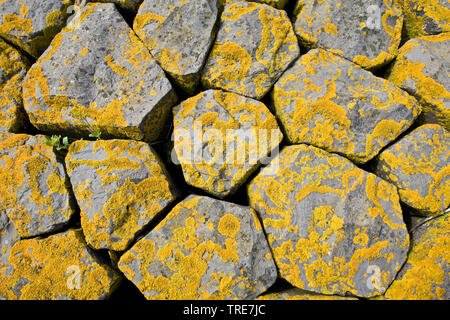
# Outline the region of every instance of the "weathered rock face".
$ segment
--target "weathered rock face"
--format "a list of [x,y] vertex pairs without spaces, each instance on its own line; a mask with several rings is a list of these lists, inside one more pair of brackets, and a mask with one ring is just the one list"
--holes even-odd
[[0,11],[0,35],[31,55],[37,58],[45,51],[53,38],[64,26],[67,18],[70,14],[69,7],[73,4],[74,0],[47,0],[43,1],[29,0],[22,0],[19,2],[15,0],[5,0],[1,2]]
[[412,246],[405,264],[400,271],[396,279],[385,293],[384,299],[407,300],[428,300],[435,299],[450,300],[450,215],[446,214],[422,225],[412,233]]
[[313,292],[310,292],[296,288],[291,288],[277,292],[272,293],[264,294],[258,297],[257,300],[358,300],[355,298],[348,298],[335,295],[323,295],[317,294]]
[[404,21],[403,34],[404,38],[408,40],[414,38],[429,35],[434,35],[443,32],[450,32],[450,2],[447,0],[404,0]]
[[381,294],[386,290],[405,260],[410,240],[403,219],[396,188],[382,179],[363,171],[344,158],[311,146],[299,145],[287,147],[282,150],[278,159],[278,171],[276,175],[264,175],[264,170],[249,183],[248,192],[251,206],[261,214],[265,230],[281,276],[298,288],[325,294],[337,294],[342,295],[349,293],[363,297],[369,297]]
[[173,0],[145,0],[141,6],[134,22],[134,29],[163,69],[174,79],[175,83],[189,93],[193,93],[199,82],[201,71],[214,40],[217,31],[216,22],[218,15],[218,0],[199,0],[195,1]]
[[[171,107],[175,102],[175,94],[169,81],[143,44],[128,26],[113,4],[87,4],[82,10],[80,14],[73,18],[67,27],[55,37],[50,47],[29,71],[24,83],[24,104],[32,123],[39,129],[45,132],[66,134],[70,136],[87,137],[90,132],[86,121],[102,133],[103,138],[117,137],[139,140],[144,139],[152,141],[158,138],[164,126]],[[87,117],[77,116],[77,111],[81,112]]]
[[28,59],[21,55],[17,50],[0,39],[0,132],[16,132],[24,127],[26,116],[23,108],[22,95],[22,82],[29,65]]
[[400,199],[405,203],[416,210],[423,215],[438,215],[443,213],[450,204],[450,133],[440,126],[435,124],[428,124],[418,128],[395,144],[389,147],[379,155],[376,171],[379,176],[395,185],[399,188]]
[[403,5],[400,0],[378,0],[369,2],[365,1],[348,1],[334,0],[328,1],[298,0],[296,11],[296,20],[294,26],[295,31],[301,43],[310,48],[318,47],[332,51],[367,69],[375,69],[388,63],[395,58],[401,38],[403,19],[402,9]]
[[263,103],[253,99],[218,90],[207,90],[183,102],[173,109],[174,119],[174,149],[177,159],[182,167],[185,180],[193,186],[219,197],[224,197],[232,193],[246,181],[250,174],[256,170],[263,159],[273,150],[277,148],[283,137],[278,127],[276,120]]
[[203,87],[221,89],[233,92],[257,99],[261,99],[286,69],[299,55],[299,48],[289,19],[285,11],[275,9],[269,6],[252,2],[233,2],[226,6],[221,17],[220,27],[214,45],[204,68],[201,80]]
[[[269,5],[278,9],[282,9],[286,6],[289,1],[290,0],[245,0],[248,2],[256,2],[265,4]],[[243,2],[240,0],[220,0],[223,6],[224,5],[234,2]]]
[[14,226],[4,211],[0,211],[0,264],[7,261],[6,260],[9,255],[10,249],[16,242],[20,240],[20,238]]
[[71,144],[66,161],[67,169],[81,212],[81,224],[88,244],[97,249],[107,249],[119,251],[125,250],[138,232],[144,227],[162,210],[175,199],[176,195],[175,191],[169,180],[167,173],[163,164],[152,148],[145,143],[125,140],[113,140],[101,141],[94,142],[80,141]]
[[307,143],[324,149],[330,152],[335,152],[343,155],[356,162],[364,163],[376,156],[382,148],[395,139],[412,124],[416,117],[420,114],[421,108],[415,99],[385,80],[377,77],[353,63],[345,59],[321,49],[315,49],[302,56],[292,67],[287,70],[275,85],[272,95],[274,109],[283,126],[288,138],[291,143]]
[[120,269],[141,291],[149,299],[252,299],[259,295],[275,282],[277,275],[276,268],[261,226],[255,212],[249,208],[201,196],[189,196],[174,208],[162,222],[121,257],[119,264]]
[[430,123],[439,123],[450,131],[450,82],[448,76],[450,72],[450,33],[442,33],[444,34],[414,39],[409,41],[403,45],[395,62],[389,73],[388,80],[416,97],[424,107],[424,121]]
[[94,300],[107,298],[117,285],[121,277],[113,269],[98,260],[87,246],[81,230],[71,230],[42,239],[38,238],[18,241],[12,248],[7,263],[0,262],[0,298],[8,299],[35,300]]
[[136,13],[143,0],[89,0],[86,2],[91,2],[112,3],[116,4],[119,7],[123,9],[128,12]]
[[44,144],[46,137],[41,135],[35,136],[30,136],[23,134],[3,134],[0,139],[0,182],[0,210],[8,215],[21,237],[30,237],[58,230],[68,222],[74,211],[70,203],[69,189],[63,165],[57,160],[52,148]]

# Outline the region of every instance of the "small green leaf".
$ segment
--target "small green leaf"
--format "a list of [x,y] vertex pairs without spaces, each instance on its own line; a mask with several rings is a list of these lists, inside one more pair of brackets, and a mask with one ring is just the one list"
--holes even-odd
[[44,143],[45,145],[53,147],[54,146],[54,142],[51,140],[46,140]]
[[66,147],[67,147],[69,143],[68,138],[69,137],[64,137],[62,141],[63,145]]
[[88,137],[97,138],[97,139],[101,136],[101,132],[97,130],[92,133],[88,135],[90,136]]

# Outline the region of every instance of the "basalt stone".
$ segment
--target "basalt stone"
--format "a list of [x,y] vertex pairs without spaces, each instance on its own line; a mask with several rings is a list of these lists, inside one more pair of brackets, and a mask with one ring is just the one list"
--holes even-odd
[[176,84],[190,94],[194,93],[200,79],[200,74],[214,40],[217,30],[216,22],[218,17],[218,0],[200,0],[194,1],[172,0],[145,0],[139,10],[134,22],[134,29],[163,69],[169,74]]
[[13,224],[9,219],[5,212],[2,210],[0,213],[0,264],[7,261],[6,260],[9,255],[11,247],[18,241],[21,240]]
[[204,88],[212,88],[230,91],[259,100],[265,95],[280,76],[299,55],[299,46],[289,19],[285,11],[276,9],[267,5],[253,2],[233,2],[226,5],[221,17],[220,27],[214,45],[204,68],[201,80]]
[[395,277],[405,260],[409,246],[409,237],[403,218],[396,187],[377,177],[360,169],[346,159],[311,146],[297,145],[284,148],[276,159],[272,160],[278,169],[276,174],[268,175],[263,170],[248,184],[248,194],[250,201],[250,206],[260,213],[265,231],[281,276],[297,288],[323,294],[344,296],[350,294],[361,297],[370,297],[383,294]]
[[22,82],[26,74],[29,64],[29,60],[17,50],[0,39],[0,132],[17,132],[25,127],[26,121],[26,114],[23,107],[22,96]]
[[0,298],[11,300],[94,300],[105,299],[115,290],[121,278],[118,272],[114,271],[110,266],[100,260],[87,245],[84,240],[82,230],[71,230],[42,239],[38,238],[18,241],[11,249],[11,253],[6,263],[0,261]]
[[401,38],[403,19],[402,9],[403,5],[401,0],[378,0],[369,2],[360,0],[354,1],[333,0],[329,1],[299,0],[297,3],[294,27],[295,32],[304,46],[311,48],[318,47],[334,52],[367,69],[375,69],[385,65],[396,57]]
[[450,133],[440,126],[436,124],[428,124],[418,128],[403,138],[398,142],[384,150],[379,156],[376,171],[377,175],[397,186],[399,190],[400,199],[406,204],[416,210],[416,213],[424,215],[438,215],[443,213],[450,205],[450,169],[449,165],[450,157]]
[[106,249],[118,251],[125,250],[134,239],[137,233],[152,221],[154,217],[175,199],[176,193],[163,164],[153,149],[145,143],[141,142],[122,140],[112,140],[104,141],[100,140],[95,142],[83,141],[78,141],[70,145],[66,160],[67,170],[76,198],[81,210],[81,224],[88,244],[97,249]]
[[329,151],[339,153],[358,163],[367,162],[377,155],[381,149],[394,140],[403,132],[410,127],[421,111],[421,107],[415,99],[386,80],[377,77],[350,61],[321,49],[314,49],[304,55],[290,68],[283,75],[275,85],[272,94],[273,105],[276,113],[285,130],[288,140],[292,143],[307,143]]
[[57,133],[74,137],[87,137],[91,131],[90,125],[102,133],[102,138],[123,138],[152,141],[157,140],[164,128],[171,108],[176,101],[176,96],[169,81],[143,44],[128,26],[113,4],[96,4],[86,5],[54,39],[50,47],[30,69],[24,82],[24,105],[33,125],[44,132]]
[[283,137],[279,129],[275,118],[262,102],[236,94],[219,90],[208,90],[188,99],[173,109],[174,119],[174,153],[177,162],[181,164],[185,180],[191,185],[221,198],[231,194],[247,180],[250,174],[256,170],[261,163],[266,161],[270,152],[277,148]]
[[119,262],[119,268],[139,289],[149,299],[253,299],[270,287],[276,281],[277,271],[268,244],[255,211],[249,208],[206,197],[191,195],[177,205],[159,225],[122,256]]
[[412,233],[411,248],[406,262],[398,274],[395,280],[385,293],[384,298],[390,300],[450,300],[450,214],[446,214],[423,224]]
[[429,123],[439,123],[450,131],[450,82],[449,78],[450,70],[450,33],[444,33],[439,35],[423,37],[411,40],[403,45],[395,62],[389,71],[387,79],[397,86],[408,92],[416,97],[424,107],[424,111],[421,117],[422,122]]
[[37,58],[46,50],[53,38],[64,26],[68,17],[71,12],[70,7],[75,2],[72,0],[47,0],[43,1],[31,0],[23,0],[19,1],[13,0],[5,0],[1,2],[0,11],[0,36],[6,39],[29,54]]
[[0,184],[0,208],[2,214],[6,214],[14,225],[20,237],[31,237],[51,232],[56,232],[66,225],[74,211],[70,201],[69,185],[63,165],[57,158],[52,147],[45,145],[47,138],[41,135],[33,136],[22,134],[3,134],[0,139]]

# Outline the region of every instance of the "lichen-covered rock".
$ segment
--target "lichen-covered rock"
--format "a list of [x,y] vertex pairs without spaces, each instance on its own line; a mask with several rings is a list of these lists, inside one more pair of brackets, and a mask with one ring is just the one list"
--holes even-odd
[[258,297],[257,300],[357,300],[356,298],[344,297],[339,296],[335,295],[323,295],[312,292],[309,292],[301,289],[295,288],[290,288],[281,291],[272,293],[264,294]]
[[95,300],[107,298],[114,290],[120,281],[120,276],[108,265],[100,261],[86,244],[81,230],[70,230],[64,233],[56,234],[44,239],[37,238],[19,241],[11,249],[11,253],[6,263],[0,262],[0,298],[12,300]]
[[450,300],[450,214],[446,214],[422,225],[412,233],[411,248],[406,262],[398,274],[396,279],[384,294],[384,299],[403,300],[428,300],[435,299]]
[[428,36],[411,40],[403,45],[395,62],[390,69],[387,79],[397,86],[405,90],[416,97],[424,107],[423,120],[428,123],[439,123],[450,131],[450,83],[449,79],[450,69],[450,33],[443,33],[443,34],[432,36]]
[[58,230],[67,223],[74,212],[70,202],[69,188],[63,164],[57,159],[52,147],[45,145],[46,137],[41,135],[33,136],[22,134],[3,134],[0,139],[0,210],[6,213],[14,225],[20,237],[30,237]]
[[195,1],[173,0],[145,0],[141,6],[134,21],[134,29],[163,69],[174,79],[175,83],[189,93],[193,93],[200,80],[200,74],[214,40],[217,30],[216,22],[219,14],[218,10],[218,0],[199,0]]
[[358,168],[346,159],[311,146],[298,145],[284,148],[278,156],[278,170],[276,175],[265,175],[263,170],[249,183],[248,192],[251,206],[261,214],[264,227],[276,262],[282,277],[298,288],[319,293],[344,295],[350,293],[357,296],[368,297],[382,294],[393,280],[406,258],[409,242],[407,230],[402,218],[402,213],[396,188],[387,182]]
[[275,282],[277,275],[276,267],[259,221],[253,209],[206,197],[191,195],[177,205],[159,225],[122,256],[119,262],[119,268],[139,289],[149,299],[252,299],[266,290]]
[[304,45],[311,48],[317,47],[329,50],[342,56],[367,69],[374,69],[385,65],[395,58],[400,43],[403,22],[402,5],[401,0],[352,1],[336,0],[325,1],[307,0],[299,0],[296,9],[296,19],[294,25],[295,32]]
[[73,4],[74,0],[47,0],[43,1],[31,0],[2,0],[0,8],[0,35],[31,55],[37,58],[45,51],[53,38],[64,26],[67,18],[70,14],[69,7]]
[[[138,140],[145,139],[151,141],[157,139],[162,131],[176,98],[172,87],[162,71],[143,44],[129,27],[113,4],[96,4],[86,5],[54,39],[50,47],[30,69],[24,82],[24,105],[33,125],[44,132],[58,133],[71,136],[87,137],[90,131],[86,121],[102,133],[102,138],[128,138]],[[85,118],[78,114],[85,114]]]
[[358,163],[364,163],[376,156],[382,148],[394,140],[409,127],[420,113],[421,107],[415,99],[386,80],[377,77],[350,61],[321,49],[314,49],[304,55],[290,68],[283,75],[275,85],[272,93],[273,105],[276,113],[285,130],[288,140],[292,143],[308,143],[331,152],[339,153]]
[[376,170],[377,175],[397,186],[399,190],[400,199],[409,206],[417,210],[417,212],[426,215],[438,215],[444,212],[450,204],[450,133],[440,126],[436,124],[428,124],[418,128],[396,143],[387,148],[379,155]]
[[183,102],[173,109],[174,119],[174,149],[177,159],[181,165],[185,179],[190,184],[195,187],[200,188],[214,195],[222,198],[232,193],[244,183],[251,173],[257,169],[262,159],[268,156],[271,151],[277,148],[283,137],[279,129],[275,118],[262,102],[233,93],[216,90],[207,90]]
[[108,249],[118,251],[125,250],[138,232],[150,222],[160,212],[176,198],[175,190],[169,180],[165,167],[153,149],[143,142],[120,140],[94,141],[78,141],[70,145],[66,161],[67,171],[81,211],[81,224],[88,244],[97,249]]
[[251,2],[233,2],[226,6],[222,15],[220,27],[214,45],[203,70],[201,81],[204,88],[215,88],[233,92],[253,98],[260,99],[268,92],[274,83],[294,60],[300,55],[299,47],[291,24],[286,12],[282,10],[278,10],[267,5]]
[[117,5],[119,8],[123,9],[128,12],[135,13],[136,13],[143,0],[88,0],[87,2],[113,3]]
[[17,132],[25,126],[26,120],[26,115],[23,108],[22,95],[22,83],[29,65],[28,59],[21,54],[17,50],[0,39],[0,132]]
[[10,249],[16,242],[20,240],[20,238],[13,224],[9,219],[5,212],[2,210],[0,210],[0,263],[5,262],[9,254]]
[[450,32],[450,2],[447,0],[404,0],[404,24],[403,31],[404,39],[408,40],[410,39],[428,35],[438,34],[442,32]]
[[[256,2],[263,3],[269,5],[278,9],[282,9],[286,6],[289,1],[290,0],[247,0],[245,1],[252,2]],[[220,0],[223,6],[224,6],[227,4],[234,2],[242,2],[242,0]]]

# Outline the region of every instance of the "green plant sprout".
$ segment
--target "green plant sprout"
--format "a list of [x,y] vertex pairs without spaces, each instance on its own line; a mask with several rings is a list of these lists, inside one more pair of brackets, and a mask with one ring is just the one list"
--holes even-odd
[[49,146],[54,147],[59,151],[64,149],[68,149],[69,141],[68,137],[64,137],[61,141],[61,136],[59,135],[53,135],[50,140],[47,139],[44,143]]

